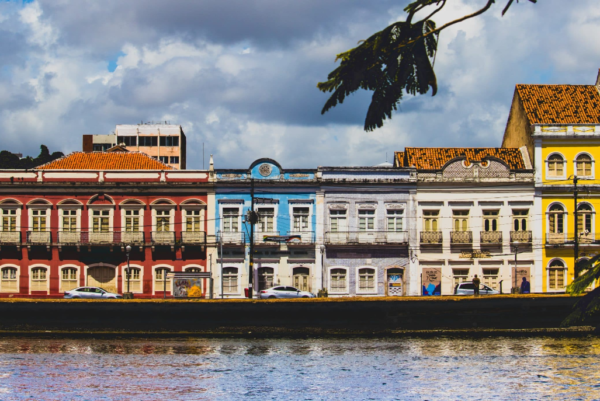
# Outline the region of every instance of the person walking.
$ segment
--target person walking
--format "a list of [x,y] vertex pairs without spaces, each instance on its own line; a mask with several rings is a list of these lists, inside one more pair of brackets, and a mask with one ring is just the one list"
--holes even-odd
[[474,292],[474,296],[479,296],[480,286],[480,280],[476,274],[475,273],[473,280]]
[[524,277],[522,278],[521,289],[521,294],[529,294],[530,292],[530,282],[527,281],[526,277]]

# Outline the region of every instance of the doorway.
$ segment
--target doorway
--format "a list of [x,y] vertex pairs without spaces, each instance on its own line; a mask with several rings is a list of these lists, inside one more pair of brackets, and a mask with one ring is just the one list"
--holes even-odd
[[297,288],[298,290],[303,291],[309,291],[309,269],[305,267],[298,267],[293,269],[293,286]]
[[87,273],[87,285],[94,287],[100,287],[104,289],[109,292],[117,293],[115,271],[116,271],[114,267],[104,266],[96,266],[88,268]]
[[387,296],[403,296],[404,292],[403,279],[404,269],[398,268],[391,268],[387,270]]

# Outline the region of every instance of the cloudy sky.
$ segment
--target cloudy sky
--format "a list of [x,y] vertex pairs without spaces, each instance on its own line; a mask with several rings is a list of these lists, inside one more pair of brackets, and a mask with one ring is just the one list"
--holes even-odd
[[[0,148],[37,156],[41,143],[66,153],[81,150],[81,134],[109,134],[117,124],[134,124],[143,121],[166,121],[182,125],[188,138],[188,168],[202,168],[202,143],[207,154],[214,154],[217,168],[243,168],[259,157],[275,158],[285,167],[314,167],[320,165],[373,165],[391,159],[392,152],[408,146],[500,146],[514,87],[518,83],[555,83],[594,84],[600,62],[600,17],[599,0],[544,0],[535,5],[523,0],[502,17],[502,0],[485,15],[443,31],[435,66],[439,85],[438,95],[407,98],[384,128],[367,134],[362,128],[370,93],[358,93],[324,116],[319,113],[327,96],[315,88],[336,65],[335,56],[391,23],[404,18],[403,0],[202,0],[198,1],[128,0],[0,1]],[[438,24],[482,6],[485,0],[452,0],[438,20]]]

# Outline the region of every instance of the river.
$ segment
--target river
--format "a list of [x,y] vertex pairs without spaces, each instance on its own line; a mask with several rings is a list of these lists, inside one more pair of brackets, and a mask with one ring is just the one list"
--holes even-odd
[[395,339],[322,339],[300,340],[202,339],[0,339],[0,400],[309,400],[420,400],[557,399],[600,399],[600,338],[549,338],[545,337],[464,339],[442,337],[434,339],[409,338]]

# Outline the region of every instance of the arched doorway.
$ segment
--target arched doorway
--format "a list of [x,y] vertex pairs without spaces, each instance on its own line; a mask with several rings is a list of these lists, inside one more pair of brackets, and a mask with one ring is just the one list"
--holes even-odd
[[87,270],[87,285],[94,287],[100,287],[108,291],[113,293],[117,293],[116,278],[116,270],[114,266],[99,264],[101,265],[90,266]]
[[269,267],[262,267],[258,269],[258,291],[264,290],[273,287],[274,277],[274,269]]
[[297,288],[298,290],[303,291],[309,291],[309,268],[303,267],[297,267],[293,269],[293,286]]
[[387,296],[403,296],[404,294],[403,277],[404,273],[404,269],[400,268],[390,268],[386,270],[387,292]]

